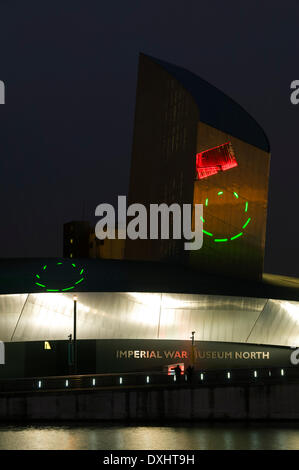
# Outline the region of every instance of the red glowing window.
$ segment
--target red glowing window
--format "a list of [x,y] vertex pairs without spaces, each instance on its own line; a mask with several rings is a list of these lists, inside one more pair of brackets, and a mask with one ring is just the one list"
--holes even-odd
[[232,146],[230,142],[218,146],[196,154],[196,174],[198,180],[209,177],[221,171],[226,171],[237,166],[238,166],[234,152]]
[[184,363],[176,363],[178,364],[173,364],[165,366],[167,367],[167,371],[168,375],[175,375],[175,369],[178,365],[179,366],[181,370],[181,374],[184,374]]

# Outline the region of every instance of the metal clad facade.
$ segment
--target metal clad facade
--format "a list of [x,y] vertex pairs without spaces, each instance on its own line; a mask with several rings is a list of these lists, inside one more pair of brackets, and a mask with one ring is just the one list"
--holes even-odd
[[[205,295],[154,293],[78,293],[77,331],[78,339],[188,340],[191,331],[195,329],[197,340],[206,341],[249,343],[288,346],[293,346],[299,343],[299,303],[282,300],[270,300],[254,298]],[[73,305],[72,294],[62,294],[43,293],[39,294],[0,295],[0,314],[1,332],[0,341],[36,341],[65,340],[72,331],[73,319]]]

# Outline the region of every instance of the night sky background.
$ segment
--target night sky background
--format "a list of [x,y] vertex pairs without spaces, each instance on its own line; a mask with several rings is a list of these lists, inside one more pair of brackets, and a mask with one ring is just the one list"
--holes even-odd
[[240,103],[263,127],[270,141],[272,157],[271,162],[265,271],[299,276],[299,187],[298,183],[299,169],[298,138],[299,107],[290,103],[290,82],[299,78],[299,2],[295,0],[206,1],[146,0],[77,1],[2,0],[0,6],[0,78],[6,84],[6,104],[0,107],[0,183],[1,207],[0,257],[19,257],[62,256],[62,223],[75,219],[93,218],[95,207],[102,202],[116,203],[117,195],[127,194],[129,177],[138,59],[140,51],[186,68],[210,82]]

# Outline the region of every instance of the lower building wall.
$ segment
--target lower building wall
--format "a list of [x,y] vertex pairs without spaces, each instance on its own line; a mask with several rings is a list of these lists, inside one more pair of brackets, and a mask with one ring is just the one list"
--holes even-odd
[[62,421],[71,420],[128,421],[132,422],[136,421],[207,420],[212,419],[216,420],[277,419],[299,420],[299,384],[284,384],[282,385],[238,386],[234,387],[226,386],[218,387],[186,388],[141,390],[129,389],[120,391],[108,390],[87,392],[39,393],[16,396],[0,396],[0,417],[1,421],[26,420],[49,420]]
[[[199,370],[263,368],[291,367],[290,356],[292,349],[285,347],[238,343],[200,341],[196,342],[192,353],[191,341],[169,340],[149,340],[113,339],[115,340],[81,340],[77,342],[78,374],[91,374],[154,371],[162,371],[167,366],[180,363],[186,367],[194,361],[195,368]],[[24,342],[5,343],[5,364],[0,364],[0,378],[10,378],[66,375],[70,373],[68,353],[69,341],[49,341],[50,349],[46,349],[43,341]]]

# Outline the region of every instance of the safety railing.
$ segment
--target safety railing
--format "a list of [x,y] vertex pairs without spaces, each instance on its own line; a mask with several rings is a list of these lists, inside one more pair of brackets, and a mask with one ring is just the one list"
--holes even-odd
[[213,385],[222,386],[232,385],[236,386],[244,384],[255,384],[260,385],[264,384],[287,383],[299,383],[299,368],[293,367],[283,368],[278,368],[214,370],[196,370],[192,375],[184,374],[179,376],[158,372],[105,374],[71,375],[43,377],[0,379],[0,393],[13,392],[52,391],[89,390],[102,388],[129,387],[170,386],[209,386]]

